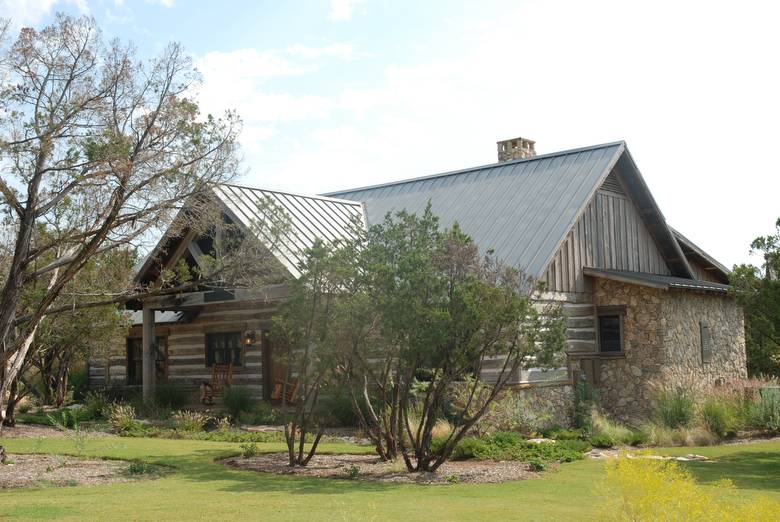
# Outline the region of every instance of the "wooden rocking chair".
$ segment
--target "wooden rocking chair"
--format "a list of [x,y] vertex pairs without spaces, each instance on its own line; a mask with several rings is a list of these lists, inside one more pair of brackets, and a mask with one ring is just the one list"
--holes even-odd
[[201,388],[201,402],[205,405],[214,405],[215,395],[219,394],[224,388],[232,383],[232,364],[214,364],[213,369],[211,382],[203,381]]
[[285,387],[285,380],[279,379],[276,380],[271,395],[271,401],[281,401],[283,394],[284,396],[284,401],[285,405],[294,405],[298,391],[299,385],[299,380],[295,378],[290,381],[287,381]]

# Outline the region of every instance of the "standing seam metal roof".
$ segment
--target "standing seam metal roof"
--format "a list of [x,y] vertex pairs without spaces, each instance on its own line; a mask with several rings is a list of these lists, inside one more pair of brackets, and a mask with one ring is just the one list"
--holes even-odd
[[253,188],[230,184],[219,184],[212,190],[232,218],[247,230],[253,233],[269,247],[272,239],[268,234],[268,223],[275,220],[266,202],[273,202],[289,219],[289,227],[282,230],[275,246],[271,250],[277,258],[294,277],[300,276],[299,265],[304,259],[306,249],[312,246],[318,237],[327,244],[334,245],[340,240],[355,237],[353,228],[356,221],[365,223],[362,203],[319,196],[306,196]]
[[381,222],[386,214],[405,209],[410,212],[421,213],[430,199],[433,211],[447,228],[456,222],[484,250],[493,249],[497,257],[535,277],[539,277],[585,205],[609,173],[625,149],[623,141],[523,159],[380,185],[330,193],[326,195],[362,202],[365,206],[369,225]]

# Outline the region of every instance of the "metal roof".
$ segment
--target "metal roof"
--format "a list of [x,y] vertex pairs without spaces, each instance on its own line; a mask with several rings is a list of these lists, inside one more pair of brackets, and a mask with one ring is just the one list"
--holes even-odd
[[[354,228],[356,222],[363,227],[365,221],[362,203],[319,196],[305,196],[283,192],[259,189],[230,184],[219,184],[212,190],[232,219],[254,234],[270,248],[270,241],[277,239],[277,243],[271,249],[275,256],[293,276],[298,277],[300,273],[298,267],[304,259],[305,250],[314,244],[315,239],[319,238],[327,244],[334,245],[340,240],[355,237]],[[278,216],[273,215],[276,209],[281,209],[289,219],[289,227],[283,227],[278,238],[272,238],[269,223],[280,220]]]
[[510,161],[414,179],[330,193],[326,195],[363,202],[365,206],[369,225],[381,222],[387,213],[405,210],[419,214],[431,200],[433,212],[439,217],[443,226],[450,226],[456,221],[484,252],[491,248],[501,260],[523,270],[530,276],[539,277],[585,206],[626,149],[623,141]]
[[[178,322],[183,318],[184,314],[183,312],[173,311],[154,311],[154,323],[160,325],[158,324],[174,323]],[[143,310],[139,310],[130,313],[129,316],[132,325],[141,325],[143,322]]]
[[725,293],[730,289],[729,285],[693,279],[636,272],[585,267],[582,271],[585,275],[645,286],[666,289],[673,288],[695,290],[719,292]]
[[719,262],[677,230],[669,226],[679,243],[687,248],[697,255],[703,260],[711,265],[722,273],[724,277],[728,277],[730,270],[724,265]]

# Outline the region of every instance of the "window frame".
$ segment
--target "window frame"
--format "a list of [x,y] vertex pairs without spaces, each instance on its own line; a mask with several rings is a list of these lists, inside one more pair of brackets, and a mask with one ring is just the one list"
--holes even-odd
[[[626,309],[625,305],[613,305],[611,306],[598,306],[596,309],[596,346],[598,354],[605,354],[614,355],[625,354],[625,319]],[[604,350],[602,346],[601,317],[613,317],[618,316],[619,340],[619,350]]]
[[[226,340],[235,335],[237,348],[236,352],[238,356],[238,364],[235,363],[234,357],[230,357],[230,365],[234,368],[243,368],[245,364],[245,353],[243,341],[243,332],[239,330],[232,330],[228,331],[220,331],[206,332],[204,345],[205,349],[205,367],[209,368],[213,368],[215,364],[225,364],[216,361],[216,356],[209,357],[212,351],[212,339],[223,336]],[[225,348],[218,351],[231,350],[230,348]],[[213,350],[216,354],[217,350]]]

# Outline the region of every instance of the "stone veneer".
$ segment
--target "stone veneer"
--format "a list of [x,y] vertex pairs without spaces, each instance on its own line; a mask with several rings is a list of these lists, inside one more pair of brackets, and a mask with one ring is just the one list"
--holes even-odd
[[512,392],[518,394],[525,400],[528,407],[535,417],[540,421],[541,427],[566,427],[571,426],[573,420],[574,402],[574,394],[572,385],[567,382],[512,387]]
[[[695,379],[701,384],[746,377],[746,368],[743,312],[733,299],[723,294],[686,290],[665,290],[600,279],[596,279],[594,286],[593,302],[595,306],[625,306],[623,327],[624,353],[616,356],[594,356],[596,384],[604,408],[611,414],[624,421],[636,420],[647,416],[651,411],[654,383],[680,383]],[[710,362],[702,363],[700,341],[700,321],[709,322],[712,340],[712,357]],[[573,371],[579,371],[578,364],[572,363]]]

